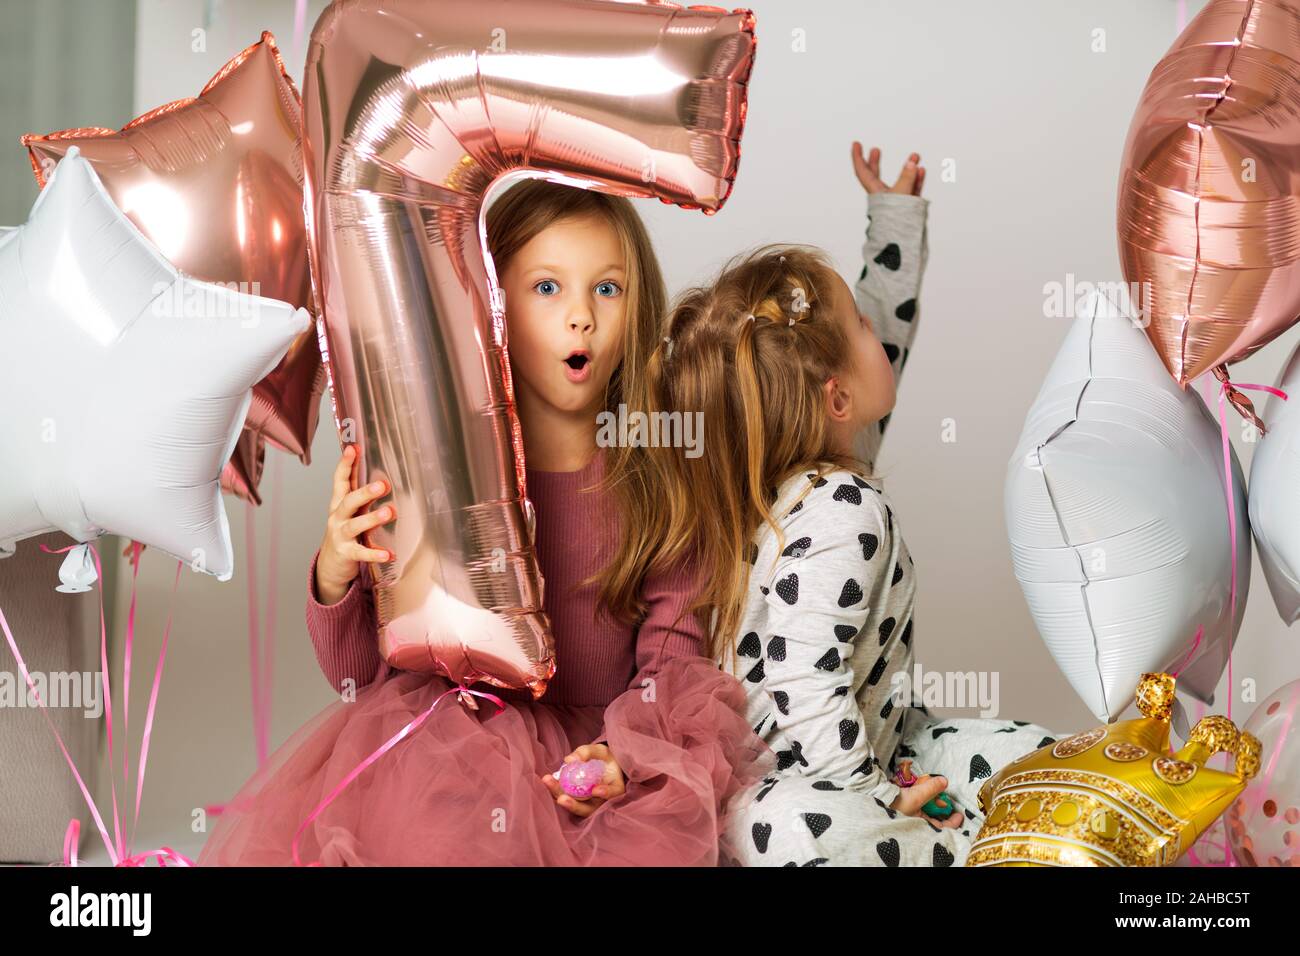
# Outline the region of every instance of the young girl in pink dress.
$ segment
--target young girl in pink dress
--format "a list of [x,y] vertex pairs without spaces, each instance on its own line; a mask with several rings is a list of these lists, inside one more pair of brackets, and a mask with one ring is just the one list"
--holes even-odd
[[[370,765],[303,826],[354,769],[453,685],[443,677],[393,670],[379,655],[368,563],[390,559],[385,551],[365,547],[358,536],[394,518],[393,504],[366,509],[390,490],[381,483],[350,491],[353,448],[347,447],[336,471],[325,536],[309,571],[306,621],[325,678],[343,697],[293,734],[223,812],[198,862],[216,865],[284,865],[292,862],[295,837],[300,860],[331,865],[717,865],[722,807],[771,768],[775,757],[749,727],[742,685],[703,656],[704,626],[690,610],[697,592],[688,566],[641,570],[652,515],[662,500],[639,447],[597,448],[597,415],[645,400],[640,370],[655,347],[667,300],[663,280],[643,225],[628,200],[530,179],[510,189],[489,209],[486,230],[505,294],[513,380],[525,446],[528,491],[536,510],[536,548],[545,583],[544,608],[554,628],[557,670],[543,698],[487,687],[507,701],[504,710],[485,700],[473,711],[449,696],[416,729]],[[605,778],[586,801],[567,796],[550,774],[568,760],[605,760]]]

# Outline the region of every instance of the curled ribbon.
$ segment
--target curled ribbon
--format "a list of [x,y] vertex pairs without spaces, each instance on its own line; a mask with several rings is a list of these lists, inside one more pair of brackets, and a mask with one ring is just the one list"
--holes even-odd
[[[341,792],[372,764],[421,726],[443,699],[454,693],[461,702],[472,709],[478,709],[471,697],[480,697],[494,702],[499,709],[488,718],[505,709],[505,703],[494,694],[471,689],[460,683],[440,694],[425,710],[410,721],[388,740],[357,765],[311,812],[302,822],[294,835],[291,848],[294,866],[303,866],[299,853],[299,842],[303,833],[316,817],[337,798]],[[321,862],[317,861],[306,865],[321,866]]]
[[[139,814],[149,743],[172,618],[170,610],[160,650],[142,738],[131,841],[125,840],[123,836],[113,775],[112,728],[112,706],[108,667],[106,628],[101,583],[100,606],[101,681],[104,693],[109,775],[112,794],[114,834],[111,838],[100,813],[60,734],[55,726],[28,670],[6,618],[0,609],[0,627],[28,688],[39,707],[77,783],[103,841],[113,866],[139,866],[156,857],[161,865],[194,865],[189,859],[168,847],[141,853],[129,852]],[[80,822],[74,817],[65,832],[62,860],[64,865],[77,866]],[[135,579],[133,574],[131,609],[128,617],[123,667],[125,688],[129,689],[130,664],[134,633]],[[41,549],[47,553],[59,554],[87,547],[93,559],[98,580],[103,579],[99,555],[93,545],[79,543],[53,550],[42,543]],[[125,781],[129,784],[129,761],[124,747],[123,768]],[[138,575],[139,545],[133,547],[133,567]],[[173,598],[179,582],[181,564],[178,560]],[[130,696],[124,694],[124,718]]]
[[[1288,401],[1288,394],[1280,389],[1263,384],[1230,382],[1222,365],[1212,370],[1219,382],[1218,407],[1222,447],[1229,530],[1229,544],[1231,555],[1230,601],[1229,628],[1235,618],[1238,572],[1236,538],[1236,518],[1233,473],[1231,465],[1231,446],[1228,434],[1225,410],[1225,401],[1231,404],[1264,434],[1265,430],[1249,399],[1238,390],[1253,389],[1267,392]],[[1231,720],[1233,695],[1232,652],[1230,648],[1227,663],[1229,693],[1227,703],[1227,717]],[[1235,860],[1227,843],[1228,838],[1225,828],[1224,866],[1235,866]],[[1185,666],[1201,639],[1203,629],[1199,629],[1192,650],[1178,668]],[[1192,859],[1199,863],[1199,859],[1193,855]]]

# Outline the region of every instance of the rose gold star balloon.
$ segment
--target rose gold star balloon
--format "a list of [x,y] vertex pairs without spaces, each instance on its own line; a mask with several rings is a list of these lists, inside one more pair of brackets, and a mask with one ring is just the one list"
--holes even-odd
[[230,459],[223,468],[220,480],[222,490],[256,505],[262,504],[258,490],[264,466],[265,441],[259,432],[246,428],[241,434]]
[[712,211],[722,206],[735,177],[754,47],[752,12],[594,0],[350,0],[329,6],[314,29],[304,77],[306,188],[314,276],[321,300],[336,424],[359,445],[356,482],[389,481],[397,518],[366,536],[398,557],[374,568],[380,649],[397,667],[440,672],[456,680],[543,691],[554,667],[524,484],[523,450],[510,382],[500,290],[484,241],[482,214],[489,189],[520,174]]
[[[226,64],[196,97],[168,103],[139,117],[120,130],[84,128],[22,137],[39,183],[71,146],[78,146],[118,205],[180,271],[203,280],[238,284],[245,291],[311,308],[311,294],[302,206],[301,102],[269,31]],[[255,386],[246,422],[247,434],[223,478],[223,487],[255,502],[262,439],[307,461],[325,380],[314,328],[298,338],[277,368]]]
[[[1180,386],[1209,370],[1226,383],[1226,365],[1248,356],[1292,325],[1300,314],[1300,54],[1300,5],[1293,0],[1212,0],[1188,26],[1151,73],[1131,124],[1122,162],[1118,202],[1119,247],[1125,276],[1140,292],[1148,337]],[[1229,397],[1240,412],[1259,424],[1250,401],[1230,386]]]

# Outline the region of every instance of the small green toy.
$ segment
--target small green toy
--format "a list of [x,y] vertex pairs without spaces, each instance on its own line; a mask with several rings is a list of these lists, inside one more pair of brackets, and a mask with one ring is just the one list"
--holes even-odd
[[[922,811],[928,816],[938,819],[946,819],[953,813],[955,808],[951,797],[945,790],[924,805]],[[912,760],[904,759],[899,762],[899,768],[895,771],[894,780],[900,787],[907,788],[912,786],[921,779],[911,771]]]

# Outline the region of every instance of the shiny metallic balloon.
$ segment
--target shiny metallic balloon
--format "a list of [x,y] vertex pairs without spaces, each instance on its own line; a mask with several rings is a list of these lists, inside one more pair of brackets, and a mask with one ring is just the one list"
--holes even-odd
[[245,427],[242,431],[229,460],[224,466],[220,480],[222,491],[236,496],[255,505],[261,505],[259,489],[261,477],[264,469],[265,441],[260,433]]
[[[1111,722],[1129,704],[1143,672],[1177,672],[1180,689],[1210,703],[1240,627],[1249,589],[1251,550],[1244,480],[1234,453],[1232,463],[1235,539],[1230,538],[1220,426],[1194,391],[1181,389],[1165,373],[1125,304],[1097,294],[1072,326],[1030,410],[1007,471],[1005,510],[1014,570],[1042,639],[1071,685],[1097,718]],[[1235,614],[1230,596],[1234,547],[1237,567]]]
[[[138,117],[121,130],[83,128],[23,137],[38,181],[43,185],[48,171],[75,144],[89,160],[116,203],[181,272],[210,282],[239,283],[238,290],[311,308],[311,295],[302,200],[301,101],[269,31],[224,66],[196,97],[173,102]],[[223,478],[224,488],[256,503],[260,467],[253,467],[264,440],[309,462],[311,440],[315,430],[325,379],[314,329],[309,329],[295,342],[278,366],[255,386],[245,425],[251,434],[241,440],[240,459],[232,461]]]
[[1300,346],[1293,352],[1279,379],[1279,387],[1289,398],[1272,397],[1267,407],[1268,431],[1258,442],[1251,461],[1249,504],[1251,524],[1263,572],[1279,614],[1285,623],[1292,624],[1300,617]]
[[[1126,279],[1141,289],[1149,337],[1174,380],[1182,386],[1209,369],[1226,381],[1226,364],[1245,358],[1291,326],[1300,314],[1300,46],[1300,6],[1292,0],[1210,0],[1152,71],[1132,121],[1122,161],[1118,201],[1119,250]],[[1246,395],[1234,390],[1228,396],[1243,414],[1260,424]]]
[[313,276],[324,321],[323,341],[339,435],[359,445],[357,484],[380,478],[391,481],[397,520],[367,535],[370,546],[390,549],[398,558],[375,568],[381,651],[394,666],[543,693],[554,666],[526,495],[523,449],[510,381],[500,289],[486,247],[482,214],[489,191],[520,174],[713,212],[723,205],[736,172],[755,42],[752,13],[597,0],[441,0],[347,0],[329,6],[314,29],[304,74],[306,182]]
[[14,551],[18,540],[58,529],[84,544],[103,534],[117,534],[160,549],[224,581],[232,577],[234,556],[218,479],[241,434],[253,384],[276,366],[292,342],[311,327],[309,313],[281,301],[252,296],[182,275],[115,204],[89,163],[72,147],[58,165],[23,226],[0,233],[0,453],[0,556]]
[[1249,866],[1300,866],[1300,680],[1293,680],[1257,705],[1243,728],[1261,742],[1261,771],[1225,815],[1227,832],[1232,852],[1238,864]]
[[[1135,694],[1141,716],[1061,738],[1004,766],[980,787],[979,805],[986,818],[971,848],[966,866],[1055,866],[1122,867],[1173,865],[1242,793],[1261,770],[1261,740],[1220,714],[1203,717],[1190,730],[1186,744],[1174,753],[1170,746],[1175,680],[1169,673],[1142,674]],[[1207,765],[1219,754],[1230,754],[1231,771],[1214,769]]]

